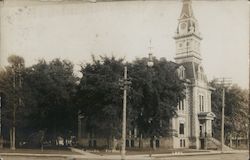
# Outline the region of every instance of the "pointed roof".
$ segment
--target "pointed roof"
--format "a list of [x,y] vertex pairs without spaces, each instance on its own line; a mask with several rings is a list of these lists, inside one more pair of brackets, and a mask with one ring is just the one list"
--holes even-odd
[[180,18],[185,18],[194,17],[192,8],[192,4],[191,0],[183,0],[183,4],[181,13]]

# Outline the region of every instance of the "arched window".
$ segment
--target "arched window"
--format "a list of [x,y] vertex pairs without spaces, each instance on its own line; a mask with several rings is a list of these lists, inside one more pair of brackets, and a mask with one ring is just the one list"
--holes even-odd
[[178,75],[180,79],[184,79],[185,77],[185,68],[182,66],[180,66],[177,70]]

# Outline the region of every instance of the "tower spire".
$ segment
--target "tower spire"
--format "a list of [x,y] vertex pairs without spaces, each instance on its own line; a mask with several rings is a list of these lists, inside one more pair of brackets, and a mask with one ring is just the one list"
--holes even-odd
[[181,13],[180,18],[182,19],[183,18],[187,18],[194,17],[192,7],[192,1],[190,0],[183,0],[183,4]]

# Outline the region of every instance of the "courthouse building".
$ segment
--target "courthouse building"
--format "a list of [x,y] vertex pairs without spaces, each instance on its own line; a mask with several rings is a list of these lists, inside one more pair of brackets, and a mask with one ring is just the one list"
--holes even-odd
[[178,22],[177,30],[174,39],[176,43],[176,48],[175,63],[181,65],[178,70],[181,79],[182,78],[188,80],[186,87],[186,98],[179,102],[177,116],[172,119],[172,129],[176,132],[173,137],[173,147],[176,148],[188,147],[189,148],[205,148],[207,142],[212,135],[212,121],[215,116],[211,111],[211,93],[212,89],[209,85],[202,64],[202,58],[200,48],[200,46],[202,39],[199,29],[199,26],[192,9],[192,4],[191,0],[183,0],[183,4],[181,13]]
[[[198,22],[193,13],[191,0],[183,0],[183,4],[177,27],[176,33],[174,37],[176,44],[175,62],[178,67],[177,71],[181,79],[186,80],[186,97],[184,100],[180,101],[177,107],[177,115],[170,121],[171,131],[170,137],[160,137],[156,138],[152,141],[152,139],[145,139],[141,140],[136,131],[131,132],[127,137],[126,146],[129,147],[152,147],[152,143],[157,147],[170,148],[188,148],[205,149],[211,147],[216,147],[213,143],[217,142],[218,146],[218,141],[212,138],[212,122],[215,116],[215,114],[211,112],[211,93],[213,89],[210,87],[202,65],[202,58],[200,48],[200,46],[202,39],[199,29]],[[86,145],[90,145],[99,146],[106,143],[104,140],[95,138],[93,139],[83,138],[81,142]]]

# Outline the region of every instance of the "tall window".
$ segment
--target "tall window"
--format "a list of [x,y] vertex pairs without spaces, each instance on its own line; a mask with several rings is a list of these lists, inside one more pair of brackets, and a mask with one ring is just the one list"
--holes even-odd
[[184,123],[180,123],[179,128],[179,134],[182,134],[183,136],[184,132]]
[[184,110],[185,104],[185,100],[183,99],[184,100],[180,100],[178,103],[178,109],[180,110]]
[[199,107],[201,112],[204,112],[204,96],[203,95],[199,95]]

